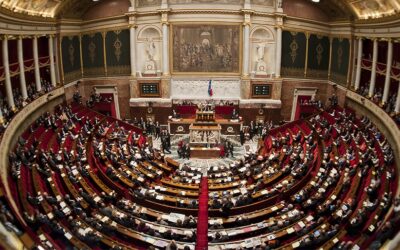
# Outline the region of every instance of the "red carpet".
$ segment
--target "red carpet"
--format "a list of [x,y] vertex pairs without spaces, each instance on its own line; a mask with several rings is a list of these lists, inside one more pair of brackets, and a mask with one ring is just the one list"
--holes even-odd
[[202,250],[207,249],[208,245],[208,182],[207,177],[203,177],[200,184],[201,190],[199,191],[201,191],[199,195],[199,209],[198,216],[197,235],[197,239],[196,250]]

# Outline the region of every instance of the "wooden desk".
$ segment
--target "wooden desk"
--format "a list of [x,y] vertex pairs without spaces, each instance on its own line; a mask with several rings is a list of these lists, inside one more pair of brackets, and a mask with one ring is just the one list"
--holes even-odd
[[190,157],[193,158],[207,159],[212,158],[219,158],[220,154],[220,148],[216,147],[214,148],[196,147],[191,147]]
[[[197,121],[193,118],[185,118],[175,121],[170,120],[168,121],[168,125],[169,133],[172,134],[189,134],[189,126]],[[228,119],[216,119],[214,123],[219,124],[221,127],[221,134],[224,135],[238,135],[240,132],[243,122],[234,122]]]

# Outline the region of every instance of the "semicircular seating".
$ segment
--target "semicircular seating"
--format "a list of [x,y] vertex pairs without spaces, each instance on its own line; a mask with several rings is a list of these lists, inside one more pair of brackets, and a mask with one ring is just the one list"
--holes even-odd
[[[251,153],[229,165],[210,166],[206,177],[200,168],[177,162],[156,150],[138,128],[113,118],[107,117],[81,106],[58,106],[53,114],[45,113],[23,133],[9,159],[10,187],[19,211],[27,225],[19,224],[23,232],[33,240],[33,244],[48,249],[146,249],[150,247],[166,248],[173,241],[179,249],[194,249],[200,238],[207,243],[209,249],[294,249],[326,249],[355,246],[363,249],[379,238],[386,225],[395,215],[390,208],[397,189],[397,176],[392,149],[384,137],[368,119],[355,117],[354,112],[337,107],[328,111],[321,111],[307,119],[292,122],[271,130],[257,154]],[[206,215],[198,212],[206,207]]]

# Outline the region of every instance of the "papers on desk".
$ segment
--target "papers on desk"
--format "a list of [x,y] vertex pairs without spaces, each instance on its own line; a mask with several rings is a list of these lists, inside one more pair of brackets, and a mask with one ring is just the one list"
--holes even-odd
[[163,248],[167,246],[169,244],[165,241],[161,240],[157,240],[153,245],[155,245],[155,246]]
[[94,199],[94,200],[96,203],[100,201],[102,199],[98,196],[97,195]]
[[278,208],[277,206],[273,206],[271,209],[271,211],[275,211],[279,209]]
[[152,244],[153,244],[157,241],[153,238],[151,237],[145,237],[145,239],[144,240],[149,243]]
[[259,245],[261,245],[261,243],[260,239],[250,238],[252,239],[248,239],[241,243],[240,246],[244,248],[251,248],[255,247]]
[[371,224],[368,228],[369,231],[372,232],[375,230],[375,226]]
[[69,240],[73,237],[68,231],[66,234],[65,232],[65,237]]
[[306,226],[304,222],[302,221],[300,221],[299,223],[298,221],[298,225],[302,228],[304,228]]
[[290,234],[294,232],[295,230],[291,227],[287,229],[286,230],[288,234]]
[[298,241],[297,241],[293,243],[292,246],[294,248],[298,248],[300,246],[300,242]]
[[46,238],[42,233],[41,235],[40,233],[39,238],[41,241],[45,241],[46,239]]
[[313,216],[311,215],[310,215],[305,219],[309,222],[313,220]]
[[223,220],[220,218],[218,219],[213,219],[209,220],[209,224],[212,225],[217,224],[215,223],[222,224],[223,224]]
[[54,216],[51,212],[47,214],[47,215],[50,220],[54,218]]
[[164,196],[162,195],[157,195],[156,198],[158,200],[164,200]]
[[184,221],[185,217],[185,215],[183,214],[175,213],[171,213],[168,215],[162,215],[161,218],[165,220],[168,220],[169,222],[176,223],[178,219],[179,220]]
[[67,207],[66,207],[62,210],[67,216],[69,214],[71,210]]

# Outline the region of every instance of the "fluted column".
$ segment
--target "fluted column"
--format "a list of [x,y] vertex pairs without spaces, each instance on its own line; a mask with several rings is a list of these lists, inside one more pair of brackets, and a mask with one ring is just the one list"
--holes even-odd
[[8,44],[8,37],[5,35],[3,38],[2,43],[2,47],[3,63],[5,75],[5,83],[7,98],[8,106],[13,110],[15,110],[14,98],[13,95],[12,90],[10,72],[9,67],[9,63]]
[[395,112],[396,114],[400,113],[400,81],[398,87],[397,100],[396,98]]
[[363,47],[363,43],[362,38],[359,38],[358,41],[358,47],[357,64],[356,75],[355,86],[355,90],[358,90],[360,85],[361,73],[362,55]]
[[373,59],[372,64],[371,77],[369,89],[369,97],[371,97],[374,95],[376,79],[376,69],[377,65],[378,49],[378,40],[376,39],[374,39],[373,44]]
[[42,88],[41,86],[40,71],[39,61],[38,48],[38,40],[37,36],[34,36],[33,41],[33,48],[34,66],[35,80],[36,88],[37,92],[40,92]]
[[276,55],[276,63],[275,68],[276,66],[275,73],[277,78],[280,78],[281,74],[281,68],[282,50],[282,28],[283,27],[279,26],[277,28],[277,38]]
[[393,58],[393,44],[391,40],[390,41],[389,39],[388,44],[387,62],[386,75],[384,89],[382,100],[382,103],[386,103],[388,99],[390,86],[391,80],[391,70]]
[[163,75],[169,75],[169,58],[168,39],[168,24],[164,22],[162,25],[162,33],[163,37],[162,41],[163,49]]
[[355,87],[356,73],[357,65],[358,47],[358,42],[356,38],[354,38],[353,43],[354,44],[352,54],[353,52],[353,64],[351,76],[351,88],[354,89]]
[[59,62],[60,58],[59,57],[59,38],[56,36],[54,36],[53,43],[53,45],[55,49],[55,65],[56,81],[57,83],[61,83],[61,79],[60,72]]
[[130,53],[131,71],[131,76],[136,76],[136,26],[132,25],[130,28]]
[[54,88],[57,84],[56,79],[55,69],[54,56],[54,46],[53,35],[50,35],[48,39],[49,48],[50,66],[50,73],[51,83]]
[[20,72],[19,74],[20,78],[20,84],[21,92],[23,99],[27,99],[28,96],[27,93],[26,83],[25,74],[24,58],[23,53],[23,41],[21,35],[18,39],[17,45],[18,55],[18,60]]
[[250,29],[250,25],[246,23],[245,22],[243,29],[243,66],[242,73],[243,71],[243,76],[248,76],[249,74],[249,45]]

